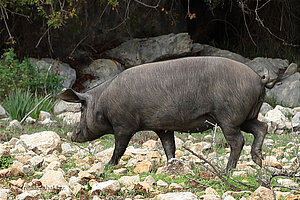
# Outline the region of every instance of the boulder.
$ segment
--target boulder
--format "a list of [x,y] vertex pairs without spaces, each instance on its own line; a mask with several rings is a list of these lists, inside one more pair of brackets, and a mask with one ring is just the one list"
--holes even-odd
[[114,77],[118,74],[122,72],[124,69],[121,65],[121,64],[116,61],[108,59],[98,59],[94,61],[93,61],[90,65],[82,70],[84,74],[92,74],[93,78],[94,76],[96,78],[93,80],[87,80],[87,81],[83,83],[83,85],[85,88],[85,90],[88,90]]
[[267,112],[273,109],[273,107],[267,103],[264,102],[262,105],[261,110],[260,108],[260,113],[264,116]]
[[41,68],[48,70],[50,69],[51,70],[55,73],[57,73],[60,77],[64,79],[63,83],[63,87],[66,88],[71,88],[75,82],[76,80],[76,71],[67,64],[50,58],[43,58],[39,60],[40,59],[33,58],[31,58],[29,59],[31,64],[36,67]]
[[27,149],[32,150],[36,153],[40,154],[44,154],[46,155],[53,152],[55,150],[61,151],[61,140],[58,134],[52,131],[42,131],[44,132],[40,132],[29,135],[22,135],[21,134],[20,139],[24,144]]
[[125,65],[126,68],[146,63],[162,60],[169,58],[181,57],[190,53],[191,49],[192,41],[187,33],[182,33],[176,34],[172,33],[170,34],[156,37],[139,39],[133,39],[123,43],[118,47],[108,51],[106,51],[106,55],[111,58],[120,62]]
[[154,200],[196,200],[198,199],[196,195],[190,192],[175,192],[177,193],[172,193],[160,194],[155,197]]
[[62,113],[56,116],[60,119],[63,119],[63,122],[68,125],[73,125],[79,123],[81,118],[81,112],[66,112]]
[[285,106],[295,107],[300,105],[300,73],[298,72],[294,74],[283,80],[280,84],[276,84],[271,90],[267,90],[266,94],[266,98],[268,98],[274,100],[276,104],[281,104]]
[[204,44],[194,43],[193,45],[192,43],[192,47],[191,51],[193,55],[202,56],[210,56],[223,57],[231,59],[242,63],[245,63],[250,61],[251,60],[240,55],[229,51],[216,48],[209,45]]
[[53,109],[53,111],[55,114],[59,114],[65,112],[80,112],[81,107],[81,103],[74,103],[68,102],[61,100],[59,101],[55,104],[55,105]]
[[268,58],[258,57],[246,63],[247,65],[255,71],[261,76],[269,74],[270,75],[270,79],[276,79],[281,71],[284,71],[288,66],[289,65],[288,60]]

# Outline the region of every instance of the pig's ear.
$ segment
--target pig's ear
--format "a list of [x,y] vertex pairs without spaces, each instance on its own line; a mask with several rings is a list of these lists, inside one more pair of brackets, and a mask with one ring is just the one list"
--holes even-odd
[[80,93],[77,92],[71,89],[65,89],[67,88],[63,89],[61,93],[58,94],[58,97],[63,100],[69,102],[77,103],[81,103],[85,101],[86,101],[87,97],[87,95]]

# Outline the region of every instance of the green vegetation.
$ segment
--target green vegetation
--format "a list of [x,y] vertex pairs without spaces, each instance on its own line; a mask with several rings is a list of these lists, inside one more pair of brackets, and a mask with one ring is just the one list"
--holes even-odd
[[8,168],[12,165],[13,161],[13,158],[11,157],[0,157],[0,169],[4,169]]
[[[39,103],[43,98],[38,96],[37,91],[33,94],[28,90],[19,89],[17,88],[6,97],[3,102],[3,106],[7,112],[9,117],[13,120],[15,119],[19,121],[21,121],[23,117]],[[48,97],[32,112],[30,116],[33,118],[37,119],[39,116],[40,111],[43,111],[50,112],[56,103],[52,98]]]
[[38,96],[45,93],[49,93],[57,91],[62,87],[62,82],[63,80],[56,75],[51,71],[48,72],[48,69],[38,68],[34,67],[30,62],[28,58],[24,58],[24,61],[19,61],[16,57],[16,55],[13,48],[9,48],[2,56],[3,62],[0,62],[0,100],[2,100],[7,97],[8,97],[9,93],[14,93],[18,89],[28,90],[32,93],[36,92]]

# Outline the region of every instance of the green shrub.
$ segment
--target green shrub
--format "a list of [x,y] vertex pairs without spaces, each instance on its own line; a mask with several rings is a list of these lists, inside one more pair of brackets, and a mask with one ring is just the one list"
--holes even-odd
[[[8,97],[4,99],[3,104],[3,106],[11,119],[15,119],[19,121],[21,121],[23,117],[37,105],[43,98],[44,97],[40,96],[36,93],[32,94],[29,90],[17,89],[16,90],[10,93],[9,93]],[[48,112],[50,112],[54,106],[55,105],[55,101],[49,97],[43,101],[30,115],[33,118],[37,119],[41,110]]]
[[9,48],[2,56],[3,61],[0,64],[0,100],[8,96],[8,93],[14,91],[18,88],[28,90],[33,93],[36,92],[40,94],[47,92],[48,93],[56,91],[62,87],[63,79],[59,77],[52,72],[49,72],[45,69],[39,69],[35,67],[30,63],[28,58],[25,58],[21,63],[17,58],[16,60],[16,55],[13,48]]

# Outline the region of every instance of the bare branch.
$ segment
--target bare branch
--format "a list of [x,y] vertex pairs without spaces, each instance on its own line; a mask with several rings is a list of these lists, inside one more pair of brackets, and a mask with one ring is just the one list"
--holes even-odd
[[21,125],[33,111],[44,101],[52,95],[50,94],[46,95],[32,110],[28,112],[20,122]]
[[159,0],[157,4],[154,6],[146,4],[138,0],[133,0],[136,2],[146,7],[153,8],[154,9],[158,8],[161,0]]

